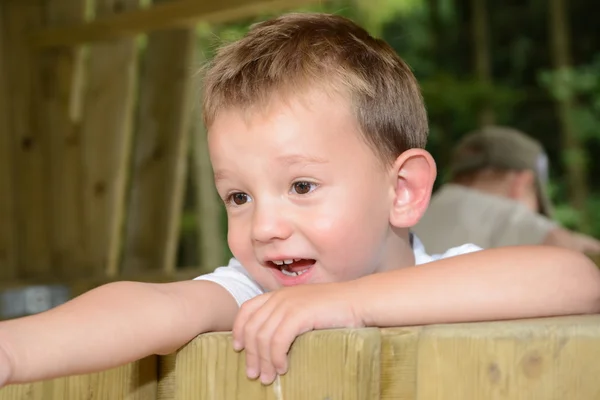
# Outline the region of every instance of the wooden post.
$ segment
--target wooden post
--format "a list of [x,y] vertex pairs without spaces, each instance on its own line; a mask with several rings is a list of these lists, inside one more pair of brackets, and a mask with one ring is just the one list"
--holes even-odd
[[422,331],[418,345],[418,361],[416,367],[418,399],[438,400],[491,399],[593,399],[600,395],[598,376],[600,372],[600,316],[575,316],[571,317],[468,324],[442,325],[427,327]]
[[315,331],[297,338],[289,356],[290,373],[278,378],[272,385],[264,386],[258,380],[250,381],[245,374],[245,360],[244,353],[237,353],[232,349],[231,335],[220,333],[202,335],[182,349],[177,355],[175,371],[175,385],[171,385],[173,392],[163,391],[158,400],[236,400],[259,399],[271,400],[294,399],[330,399],[359,400],[380,398],[379,386],[380,374],[380,335],[378,329],[361,329],[357,330],[337,330]]
[[[89,68],[81,129],[82,138],[84,145],[84,199],[87,248],[89,261],[84,264],[90,268],[85,273],[114,275],[118,269],[121,246],[125,197],[125,190],[131,141],[135,82],[137,71],[136,42],[131,38],[112,42],[90,45]],[[100,18],[113,13],[115,9],[123,11],[137,7],[138,0],[96,0],[96,17]]]
[[4,29],[4,52],[10,56],[2,59],[5,68],[6,86],[3,90],[8,91],[8,112],[10,123],[9,147],[13,161],[10,170],[12,175],[10,192],[14,198],[5,200],[9,211],[14,211],[14,220],[8,219],[13,238],[11,245],[16,246],[16,253],[9,257],[14,260],[18,259],[18,274],[22,278],[51,276],[53,272],[50,251],[49,191],[48,156],[49,141],[44,129],[40,112],[40,95],[42,87],[40,80],[39,59],[28,41],[28,34],[42,26],[42,2],[38,0],[23,1],[11,0],[2,2]]
[[193,183],[195,191],[197,221],[199,242],[198,246],[201,272],[206,273],[211,272],[225,261],[225,252],[227,244],[224,238],[222,224],[223,204],[218,195],[215,188],[213,171],[209,157],[206,130],[203,124],[198,105],[198,110],[195,114],[192,142],[193,146],[192,158],[193,162]]
[[265,13],[273,14],[277,12],[306,6],[310,4],[319,3],[319,0],[227,0],[211,1],[189,0],[166,1],[158,5],[111,15],[104,14],[87,23],[30,31],[30,40],[34,45],[47,47],[80,45],[86,43],[132,37],[136,35],[162,30],[180,28],[193,28],[200,21],[212,24],[219,24],[252,18]]
[[460,324],[445,324],[417,327],[381,329],[352,329],[313,331],[299,337],[292,346],[289,356],[289,372],[267,387],[246,378],[244,353],[233,352],[230,334],[218,333],[201,335],[178,352],[175,367],[169,362],[168,385],[161,391],[160,400],[313,399],[387,399],[410,400],[520,399],[596,399],[600,394],[597,378],[600,373],[600,316],[590,315],[510,321]]
[[588,315],[524,320],[455,324],[445,324],[417,327],[379,329],[371,328],[312,331],[297,337],[289,353],[289,371],[267,386],[246,377],[244,352],[236,353],[232,348],[231,333],[209,333],[200,335],[177,352],[160,358],[152,357],[101,373],[52,380],[38,383],[9,386],[0,390],[0,400],[25,399],[54,400],[88,398],[91,392],[98,399],[157,400],[224,400],[341,399],[348,400],[377,399],[417,400],[514,399],[599,399],[600,349],[600,315]]
[[[82,48],[60,47],[62,48],[39,49],[41,64],[43,89],[40,100],[43,115],[44,129],[50,143],[50,206],[52,261],[59,276],[67,277],[86,276],[89,272],[85,257],[84,203],[82,181],[83,149],[79,126],[81,115],[78,114],[83,88],[81,78],[83,66]],[[46,20],[51,25],[83,22],[85,13],[85,2],[80,0],[64,0],[60,2],[49,2],[46,8],[47,12]]]
[[156,373],[157,357],[151,356],[136,362],[130,363],[123,366],[98,373],[74,376],[27,384],[13,385],[0,389],[0,400],[35,400],[39,399],[46,400],[74,400],[87,399],[152,400],[156,399],[157,383]]
[[415,400],[417,395],[417,372],[415,367],[418,360],[418,342],[421,331],[421,327],[413,327],[409,328],[390,328],[381,330],[382,339],[381,348],[381,400]]
[[177,29],[168,31],[151,33],[148,37],[148,42],[143,61],[143,75],[140,86],[140,106],[134,150],[134,161],[133,165],[123,268],[124,272],[138,272],[146,270],[161,270],[167,273],[175,271],[177,245],[179,236],[183,197],[186,179],[188,146],[190,133],[190,102],[192,67],[196,31],[192,29]]
[[13,137],[10,127],[9,119],[10,117],[8,95],[9,97],[8,86],[9,79],[6,66],[8,57],[4,42],[7,25],[4,19],[7,2],[0,2],[0,194],[0,231],[0,281],[16,279],[18,271],[17,246],[17,238],[18,232],[15,217],[15,188],[14,184],[15,173],[13,165]]

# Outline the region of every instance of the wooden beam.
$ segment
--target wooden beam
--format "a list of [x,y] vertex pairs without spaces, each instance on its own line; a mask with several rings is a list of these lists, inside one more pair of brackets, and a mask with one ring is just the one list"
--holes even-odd
[[[39,52],[42,84],[45,89],[40,101],[40,109],[49,146],[50,174],[49,206],[51,251],[54,270],[58,276],[69,277],[76,275],[89,276],[88,268],[81,268],[85,259],[85,233],[82,180],[83,150],[80,132],[78,126],[81,117],[77,111],[83,91],[82,77],[83,67],[83,52],[81,47],[49,48]],[[48,24],[55,25],[67,23],[78,23],[84,21],[85,3],[80,0],[64,0],[60,2],[49,2],[45,8],[46,13],[45,20]]]
[[45,95],[41,77],[40,56],[28,46],[27,35],[34,30],[41,29],[43,21],[43,2],[39,0],[25,2],[19,1],[3,2],[3,34],[4,52],[10,56],[1,60],[7,78],[8,104],[10,139],[11,144],[10,149],[13,162],[11,184],[12,205],[15,221],[15,242],[17,246],[18,278],[38,277],[49,277],[55,272],[50,253],[49,180],[49,169],[48,156],[49,142],[41,116],[40,109],[41,100]]
[[81,399],[87,398],[106,399],[138,400],[155,399],[157,395],[157,382],[156,378],[157,356],[150,356],[138,361],[97,373],[77,375],[32,383],[10,385],[0,389],[0,400],[10,400],[19,399],[26,400],[41,399],[48,400]]
[[210,333],[201,335],[177,352],[174,372],[171,359],[162,374],[158,400],[183,400],[187,399],[210,400],[235,400],[258,399],[270,400],[291,399],[340,399],[349,400],[380,399],[380,358],[381,338],[379,330],[374,328],[361,329],[327,330],[314,331],[298,337],[295,341],[289,354],[289,373],[280,377],[272,384],[267,386],[263,385],[257,380],[249,380],[245,373],[245,353],[233,351],[231,333]]
[[122,271],[128,273],[155,270],[162,270],[166,273],[173,272],[175,268],[186,173],[191,104],[190,100],[193,56],[195,48],[195,30],[187,28],[150,33],[144,55],[140,87],[138,120],[134,148],[134,161],[132,170],[131,185]]
[[[598,376],[600,372],[600,316],[595,315],[463,324],[447,324],[427,326],[422,329],[417,343],[416,384],[416,399],[440,400],[487,399],[597,399],[600,395]],[[401,351],[395,357],[403,357]]]
[[198,233],[199,264],[206,269],[202,272],[209,273],[226,261],[226,253],[227,245],[226,236],[223,231],[223,218],[224,208],[216,190],[212,166],[210,161],[205,127],[202,122],[200,110],[197,109],[194,116],[194,124],[192,132],[192,163],[193,169],[192,173],[196,204],[196,214]]
[[48,47],[57,46],[70,46],[79,45],[89,42],[109,40],[131,36],[147,32],[179,27],[190,27],[201,21],[212,23],[220,23],[255,16],[261,13],[293,8],[321,2],[322,0],[222,0],[218,1],[210,0],[181,0],[172,2],[157,4],[148,8],[116,14],[111,16],[99,18],[88,23],[68,26],[48,28],[38,31],[31,36],[35,45]]
[[[84,264],[88,269],[90,275],[106,273],[110,276],[114,276],[118,273],[122,244],[122,226],[125,208],[125,200],[133,122],[138,65],[137,60],[137,48],[134,38],[107,43],[98,43],[89,47],[89,70],[87,74],[87,89],[85,94],[81,127],[81,132],[84,149],[84,185],[85,221],[87,228],[87,254],[90,260]],[[95,5],[97,14],[109,17],[117,6],[133,9],[138,7],[139,0],[97,0]]]
[[[13,138],[9,120],[10,116],[9,107],[8,78],[6,68],[6,62],[0,62],[0,194],[0,226],[0,280],[16,279],[18,271],[17,252],[18,254],[17,239],[18,226],[15,217],[15,194],[13,148]],[[0,3],[0,60],[8,60],[8,52],[4,48],[4,37],[7,24],[4,20],[4,9],[6,2]]]

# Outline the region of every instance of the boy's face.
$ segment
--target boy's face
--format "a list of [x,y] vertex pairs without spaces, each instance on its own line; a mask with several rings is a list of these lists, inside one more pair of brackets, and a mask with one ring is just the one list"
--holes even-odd
[[225,110],[218,115],[209,131],[209,149],[219,195],[225,200],[228,217],[228,243],[233,254],[260,285],[269,290],[296,284],[346,281],[378,271],[391,268],[399,263],[399,252],[406,250],[397,242],[398,236],[389,223],[390,208],[394,200],[394,177],[390,170],[386,170],[362,137],[346,101],[316,91],[293,101],[272,103],[265,113],[244,113],[237,109]]

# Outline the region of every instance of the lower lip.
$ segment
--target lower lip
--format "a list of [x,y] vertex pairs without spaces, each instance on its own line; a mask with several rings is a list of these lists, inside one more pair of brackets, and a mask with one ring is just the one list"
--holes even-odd
[[293,286],[307,283],[311,276],[313,272],[314,268],[314,264],[309,267],[306,271],[299,275],[293,276],[285,275],[281,270],[277,268],[273,268],[275,277],[282,286]]

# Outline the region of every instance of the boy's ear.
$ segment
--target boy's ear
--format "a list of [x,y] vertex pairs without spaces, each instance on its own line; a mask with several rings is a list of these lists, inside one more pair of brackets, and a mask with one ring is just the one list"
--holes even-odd
[[423,149],[410,149],[401,154],[394,163],[393,168],[394,191],[393,202],[390,213],[390,223],[397,228],[408,228],[414,226],[421,218],[428,206],[432,192],[433,185],[436,178],[436,165],[430,153]]

